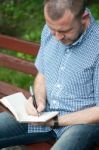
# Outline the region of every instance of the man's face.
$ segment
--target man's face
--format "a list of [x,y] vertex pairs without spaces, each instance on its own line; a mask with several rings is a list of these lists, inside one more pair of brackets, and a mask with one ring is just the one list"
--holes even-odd
[[49,17],[47,13],[46,9],[45,7],[44,12],[46,23],[50,29],[52,34],[56,37],[56,39],[67,45],[69,45],[76,41],[79,37],[83,31],[82,19],[78,19],[75,17],[74,16],[69,10],[66,11],[62,18],[61,18],[57,20],[53,20]]

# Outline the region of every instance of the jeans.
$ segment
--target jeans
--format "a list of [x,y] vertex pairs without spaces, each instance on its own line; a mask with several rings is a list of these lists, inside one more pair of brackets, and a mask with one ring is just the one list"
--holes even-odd
[[41,133],[28,133],[28,124],[18,123],[15,119],[11,114],[6,112],[2,112],[1,114],[0,112],[0,148],[9,147],[9,146],[22,145],[26,144],[35,143],[46,141],[50,142],[51,140],[55,140],[56,138],[56,133],[55,135],[54,131],[47,132]]
[[97,144],[99,144],[99,124],[85,124],[81,125],[74,125],[70,127],[70,128],[66,130],[56,143],[54,145],[51,149],[52,150],[93,150],[94,146]]
[[[57,138],[55,133],[53,130],[49,132],[43,133],[28,133],[28,125],[26,124],[18,123],[15,119],[10,113],[4,112],[2,113],[0,113],[0,148],[9,147],[7,146],[21,145],[33,143],[36,143],[46,141],[54,140]],[[60,138],[59,138],[51,149],[52,150],[92,150],[94,145],[97,143],[99,143],[99,125],[97,124],[86,124],[84,125],[74,125],[69,128],[66,130],[65,131]]]

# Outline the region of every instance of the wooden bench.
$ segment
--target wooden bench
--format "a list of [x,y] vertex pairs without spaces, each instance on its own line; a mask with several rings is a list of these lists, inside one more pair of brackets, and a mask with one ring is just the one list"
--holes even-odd
[[[3,48],[7,50],[5,51],[14,51],[19,52],[33,56],[36,56],[39,48],[39,44],[25,41],[23,40],[21,40],[7,36],[3,35],[0,35],[0,48]],[[32,74],[30,75],[35,76],[37,72],[36,68],[35,67],[32,62],[25,59],[15,57],[7,54],[1,53],[0,54],[0,67],[8,68],[16,71],[23,72],[27,74]],[[12,94],[16,92],[22,91],[27,98],[30,96],[29,92],[26,90],[11,84],[0,81],[0,98],[2,98],[4,96]],[[54,143],[49,143],[45,142],[45,143],[34,144],[24,145],[23,148],[25,150],[50,150],[50,149],[53,144]],[[0,111],[6,111],[1,105],[0,107]],[[99,146],[98,146],[93,149],[95,150],[99,150]]]

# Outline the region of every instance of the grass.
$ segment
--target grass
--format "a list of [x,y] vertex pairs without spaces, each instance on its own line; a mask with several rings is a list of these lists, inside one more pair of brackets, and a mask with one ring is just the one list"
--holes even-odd
[[0,80],[2,81],[6,81],[8,83],[12,83],[12,84],[22,88],[24,88],[28,90],[29,89],[29,85],[33,83],[34,79],[35,78],[31,75],[27,75],[27,74],[15,71],[5,68],[0,68]]

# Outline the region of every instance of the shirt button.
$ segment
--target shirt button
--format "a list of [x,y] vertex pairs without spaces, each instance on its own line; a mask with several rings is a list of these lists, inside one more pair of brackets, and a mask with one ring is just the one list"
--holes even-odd
[[62,86],[59,84],[55,85],[59,88]]
[[68,49],[67,48],[66,53],[69,53],[70,50]]
[[56,102],[57,101],[53,100],[53,103],[56,104]]
[[64,70],[64,67],[61,67],[61,70]]

